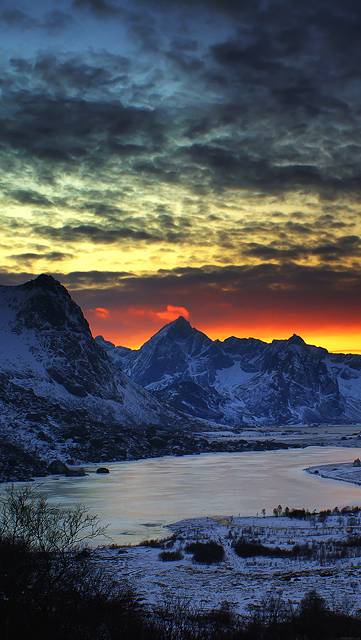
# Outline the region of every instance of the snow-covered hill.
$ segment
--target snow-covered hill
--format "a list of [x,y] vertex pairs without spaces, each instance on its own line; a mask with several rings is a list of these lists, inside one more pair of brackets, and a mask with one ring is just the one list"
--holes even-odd
[[251,338],[243,339],[231,337],[222,342],[218,340],[213,341],[204,334],[191,326],[188,321],[182,317],[165,326],[137,351],[131,351],[106,343],[106,348],[114,363],[121,367],[134,381],[155,393],[158,398],[191,415],[231,425],[252,424],[264,425],[357,422],[361,420],[361,356],[353,355],[331,354],[325,349],[306,344],[301,337],[294,335],[287,340],[275,340],[270,344]]
[[11,465],[19,466],[20,459],[27,469],[33,460],[33,472],[44,471],[49,460],[56,458],[67,460],[109,459],[140,455],[149,449],[147,425],[176,428],[181,420],[152,394],[129,379],[112,361],[105,350],[92,336],[86,319],[65,288],[51,277],[43,275],[23,285],[12,287],[0,286],[0,476],[11,476]]

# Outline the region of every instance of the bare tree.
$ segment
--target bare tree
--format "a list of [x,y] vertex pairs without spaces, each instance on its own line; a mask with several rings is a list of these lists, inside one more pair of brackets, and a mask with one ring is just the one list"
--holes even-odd
[[30,550],[52,553],[62,553],[77,550],[79,551],[96,538],[105,533],[106,527],[102,526],[98,516],[89,513],[84,505],[78,505],[71,509],[58,506],[52,506],[48,501],[37,489],[32,487],[18,488],[12,485],[5,493],[0,501],[0,537],[12,543],[22,543]]

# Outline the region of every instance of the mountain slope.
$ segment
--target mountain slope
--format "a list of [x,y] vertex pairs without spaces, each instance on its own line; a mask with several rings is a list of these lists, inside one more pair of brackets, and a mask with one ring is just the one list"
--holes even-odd
[[192,415],[230,425],[251,424],[267,425],[355,422],[361,420],[361,357],[329,354],[326,349],[306,344],[301,337],[295,335],[287,340],[275,340],[270,344],[251,338],[243,339],[231,337],[222,342],[218,340],[213,341],[204,334],[191,326],[184,318],[180,318],[164,327],[138,350],[129,352],[108,343],[108,352],[115,362],[121,362],[122,367],[133,380],[151,390],[162,400]]
[[180,419],[153,395],[132,381],[112,362],[104,348],[93,339],[87,321],[64,287],[51,277],[43,275],[23,285],[12,287],[0,287],[0,477],[5,458],[1,453],[16,445],[36,460],[35,470],[41,470],[51,458],[84,460],[132,456],[149,446],[146,425],[168,426],[180,424]]

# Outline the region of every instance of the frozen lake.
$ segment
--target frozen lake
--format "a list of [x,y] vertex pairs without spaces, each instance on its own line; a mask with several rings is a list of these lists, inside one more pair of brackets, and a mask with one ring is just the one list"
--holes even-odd
[[117,543],[136,543],[146,539],[168,535],[165,526],[180,519],[208,515],[257,515],[264,507],[269,515],[276,505],[314,509],[361,504],[361,487],[307,474],[304,470],[308,466],[331,463],[349,462],[361,455],[361,448],[308,447],[304,449],[253,452],[208,454],[180,457],[167,457],[109,464],[110,475],[98,475],[94,473],[96,466],[87,466],[90,475],[80,478],[50,477],[37,481],[37,485],[48,497],[51,502],[71,505],[80,502],[99,515],[104,523],[109,523],[108,534]]

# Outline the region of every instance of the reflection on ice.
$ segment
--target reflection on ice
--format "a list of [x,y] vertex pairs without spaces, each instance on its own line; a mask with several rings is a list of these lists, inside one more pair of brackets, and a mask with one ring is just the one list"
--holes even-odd
[[39,488],[47,495],[51,502],[67,504],[82,503],[99,514],[105,523],[109,523],[108,534],[114,542],[134,544],[143,540],[167,535],[166,525],[181,519],[207,515],[255,515],[265,509],[268,514],[277,505],[318,509],[349,504],[361,504],[361,487],[313,476],[303,472],[306,467],[321,464],[352,461],[355,457],[361,457],[361,449],[317,447],[302,449],[233,453],[208,454],[182,457],[170,457],[108,464],[110,475],[96,475],[96,467],[88,466],[89,476],[77,478],[51,477],[39,480]]

